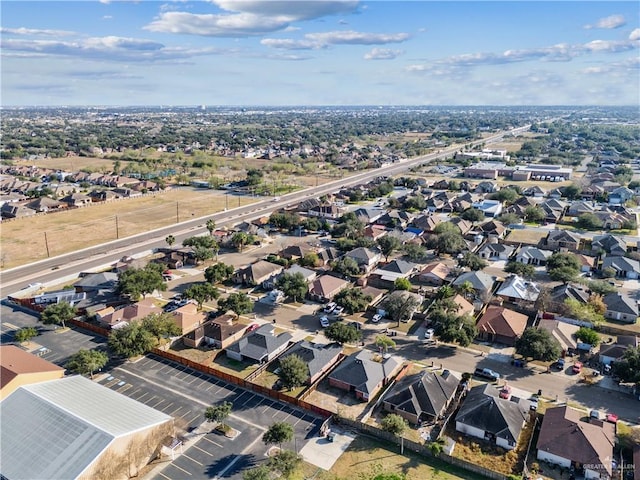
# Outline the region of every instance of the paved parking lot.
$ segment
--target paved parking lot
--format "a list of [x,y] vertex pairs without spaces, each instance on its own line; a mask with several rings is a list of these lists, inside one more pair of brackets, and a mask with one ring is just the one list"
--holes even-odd
[[[265,460],[266,447],[261,440],[262,435],[270,425],[276,422],[288,422],[294,427],[294,440],[282,446],[289,449],[300,451],[309,440],[317,436],[322,419],[284,403],[276,401],[158,357],[151,355],[133,364],[128,363],[115,368],[111,373],[100,380],[101,384],[174,417],[177,425],[196,441],[189,443],[187,448],[171,462],[148,477],[155,480],[168,479],[202,479],[219,478],[240,479],[242,470]],[[233,402],[233,411],[225,423],[242,433],[232,440],[216,433],[194,433],[204,421],[204,411],[207,406],[222,401]]]
[[3,321],[0,325],[0,343],[4,344],[13,342],[15,331],[25,327],[34,327],[39,331],[39,335],[32,340],[30,351],[53,363],[62,366],[66,363],[69,357],[81,349],[106,348],[107,339],[90,332],[74,328],[62,331],[54,326],[44,325],[39,322],[37,315],[6,305],[0,305],[0,317]]

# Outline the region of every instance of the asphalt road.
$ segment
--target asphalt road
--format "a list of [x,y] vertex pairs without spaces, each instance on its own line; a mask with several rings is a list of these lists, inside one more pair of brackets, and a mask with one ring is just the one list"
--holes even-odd
[[[268,215],[274,210],[305,199],[309,197],[316,197],[335,192],[344,187],[365,183],[380,175],[389,176],[403,172],[414,166],[426,164],[453,154],[461,147],[457,145],[444,150],[396,163],[380,169],[370,170],[319,186],[280,196],[277,202],[271,199],[217,213],[104,244],[10,269],[0,272],[0,299],[32,283],[39,282],[43,283],[77,275],[77,273],[113,263],[126,255],[133,256],[139,253],[166,246],[165,237],[170,234],[174,236],[177,244],[189,236],[203,234],[207,231],[204,223],[209,219],[213,219],[217,226],[233,225],[243,221]],[[504,132],[471,143],[475,144],[490,143],[503,138]],[[528,124],[515,130],[523,131],[529,128]]]

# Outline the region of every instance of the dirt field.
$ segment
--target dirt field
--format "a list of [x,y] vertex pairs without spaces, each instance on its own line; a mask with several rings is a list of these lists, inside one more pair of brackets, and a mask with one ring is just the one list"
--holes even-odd
[[[26,264],[47,257],[45,234],[51,256],[59,255],[116,239],[116,222],[119,239],[129,236],[176,223],[176,210],[179,221],[184,221],[190,218],[203,216],[224,210],[227,199],[222,191],[179,188],[138,198],[117,200],[66,211],[39,215],[32,217],[3,222],[0,231],[0,241],[4,258],[4,268]],[[261,198],[234,196],[230,195],[228,199],[229,208],[256,202]]]

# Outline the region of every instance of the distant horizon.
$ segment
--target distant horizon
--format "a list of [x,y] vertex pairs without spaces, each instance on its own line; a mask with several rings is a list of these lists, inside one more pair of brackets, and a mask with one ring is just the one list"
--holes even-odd
[[1,102],[14,106],[157,106],[164,105],[275,106],[516,106],[640,106],[640,24],[637,2],[598,0],[552,1],[474,1],[268,0],[90,1],[33,0],[3,2],[0,35]]
[[374,108],[378,109],[393,108],[414,108],[418,109],[441,108],[453,108],[457,109],[470,108],[565,108],[570,109],[593,108],[613,109],[618,108],[640,108],[640,105],[613,104],[609,105],[591,104],[577,105],[565,104],[550,105],[540,104],[513,105],[489,104],[448,105],[392,104],[385,105],[375,104],[354,104],[350,105],[330,104],[317,105],[311,104],[283,104],[279,105],[273,104],[220,104],[216,105],[182,104],[171,105],[167,104],[133,104],[127,105],[119,104],[80,104],[76,105],[61,104],[57,105],[0,105],[0,109],[15,109],[38,108],[46,109],[65,108],[71,109],[76,108],[94,108],[99,109],[122,108],[187,108],[191,109],[230,108],[254,109],[259,108],[271,109],[320,108]]

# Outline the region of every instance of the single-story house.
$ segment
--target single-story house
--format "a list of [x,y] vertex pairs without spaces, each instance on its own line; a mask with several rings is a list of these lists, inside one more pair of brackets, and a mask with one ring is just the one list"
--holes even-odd
[[640,346],[640,338],[632,335],[619,335],[617,338],[615,343],[609,344],[604,344],[600,346],[599,356],[599,360],[601,364],[609,365],[622,357],[628,348],[635,348]]
[[453,287],[459,287],[467,281],[471,283],[477,295],[481,296],[490,292],[494,285],[496,278],[482,271],[472,271],[463,273],[452,282]]
[[380,252],[364,247],[359,247],[352,250],[345,254],[345,258],[350,258],[356,261],[361,270],[365,272],[368,272],[378,264],[381,259],[381,255]]
[[236,320],[238,316],[234,313],[228,313],[204,323],[183,337],[183,343],[187,346],[193,348],[197,348],[203,343],[214,346],[215,348],[224,349],[241,338],[246,331],[247,325],[240,324]]
[[118,278],[118,274],[111,272],[102,272],[98,273],[90,273],[83,276],[77,281],[73,285],[76,292],[95,292],[99,290],[109,289],[113,289],[117,286]]
[[553,319],[541,319],[537,328],[548,331],[559,343],[561,345],[563,352],[563,357],[570,350],[576,351],[577,347],[577,340],[575,336],[580,327],[579,326]]
[[603,270],[610,268],[614,270],[616,277],[631,279],[636,279],[640,278],[640,262],[626,257],[608,256],[604,258],[601,269]]
[[515,274],[509,276],[507,278],[496,292],[496,295],[512,302],[527,302],[531,303],[535,302],[540,294],[540,289],[536,283],[524,279]]
[[528,317],[525,315],[503,307],[495,306],[489,306],[486,311],[478,321],[477,326],[479,333],[479,337],[483,340],[513,346],[515,342],[522,334],[527,327]]
[[424,422],[436,420],[442,416],[454,397],[461,380],[447,370],[441,373],[424,371],[419,374],[406,377],[399,381],[385,397],[383,401],[383,407],[385,411],[399,415],[412,424],[418,425]]
[[486,217],[495,217],[499,216],[502,212],[503,207],[501,201],[485,199],[480,202],[473,204],[473,207],[483,212]]
[[573,467],[584,471],[584,479],[612,479],[612,468],[613,452],[615,441],[615,425],[611,423],[593,419],[584,420],[584,413],[566,406],[560,406],[546,410],[541,426],[537,443],[537,459],[567,468]]
[[308,377],[305,383],[312,384],[317,380],[339,360],[343,350],[341,346],[337,343],[321,344],[312,343],[302,340],[294,345],[278,358],[278,362],[292,355],[296,355],[302,359],[307,366],[308,370]]
[[235,283],[254,286],[261,285],[265,288],[273,288],[275,280],[282,272],[284,270],[284,266],[261,260],[235,272],[232,278]]
[[374,270],[368,278],[368,283],[379,288],[393,288],[396,280],[400,278],[408,279],[415,271],[417,266],[416,264],[400,260],[393,260],[387,264]]
[[615,292],[605,296],[603,300],[606,306],[606,310],[604,314],[605,318],[616,320],[631,324],[635,323],[640,315],[639,311],[638,302],[625,294],[619,292]]
[[284,270],[283,274],[293,275],[297,274],[301,274],[304,279],[307,283],[313,282],[317,277],[317,272],[311,269],[303,267],[297,264],[295,264]]
[[438,286],[442,286],[446,281],[451,271],[449,267],[445,264],[441,262],[436,262],[426,266],[419,274],[418,280],[428,285]]
[[341,278],[326,274],[315,279],[310,287],[309,294],[313,300],[324,303],[329,301],[341,291],[350,286],[350,282]]
[[546,265],[547,260],[554,252],[547,250],[543,250],[539,248],[532,246],[525,246],[520,249],[517,253],[515,257],[515,261],[519,263],[532,265],[537,266],[542,266]]
[[252,361],[262,363],[268,362],[275,358],[287,348],[292,337],[291,333],[285,332],[275,335],[275,326],[271,324],[265,324],[228,346],[225,350],[228,357],[238,361]]
[[499,398],[499,388],[492,384],[473,386],[469,391],[455,418],[456,430],[467,435],[486,440],[508,450],[515,449],[522,430],[529,416],[530,403],[522,398],[517,401]]
[[512,246],[504,244],[492,243],[486,243],[476,252],[481,258],[491,260],[508,260],[516,249]]
[[163,310],[155,304],[155,298],[146,298],[138,302],[117,310],[109,314],[103,316],[99,319],[99,323],[103,326],[115,329],[123,327],[134,321],[138,321],[151,314],[159,314],[163,313]]
[[567,284],[561,284],[551,289],[548,296],[548,300],[545,306],[548,311],[557,312],[562,312],[565,306],[565,300],[570,299],[575,300],[583,304],[588,302],[590,295],[582,286]]
[[349,356],[334,370],[329,375],[329,384],[334,387],[342,389],[354,393],[357,398],[364,401],[368,401],[375,396],[382,387],[388,384],[401,368],[402,364],[400,360],[393,356],[383,359],[378,360],[373,358],[375,354],[367,350],[362,350]]
[[203,324],[206,320],[207,315],[203,312],[199,312],[196,304],[192,303],[188,303],[172,312],[171,311],[172,319],[181,330],[181,336],[191,331]]

